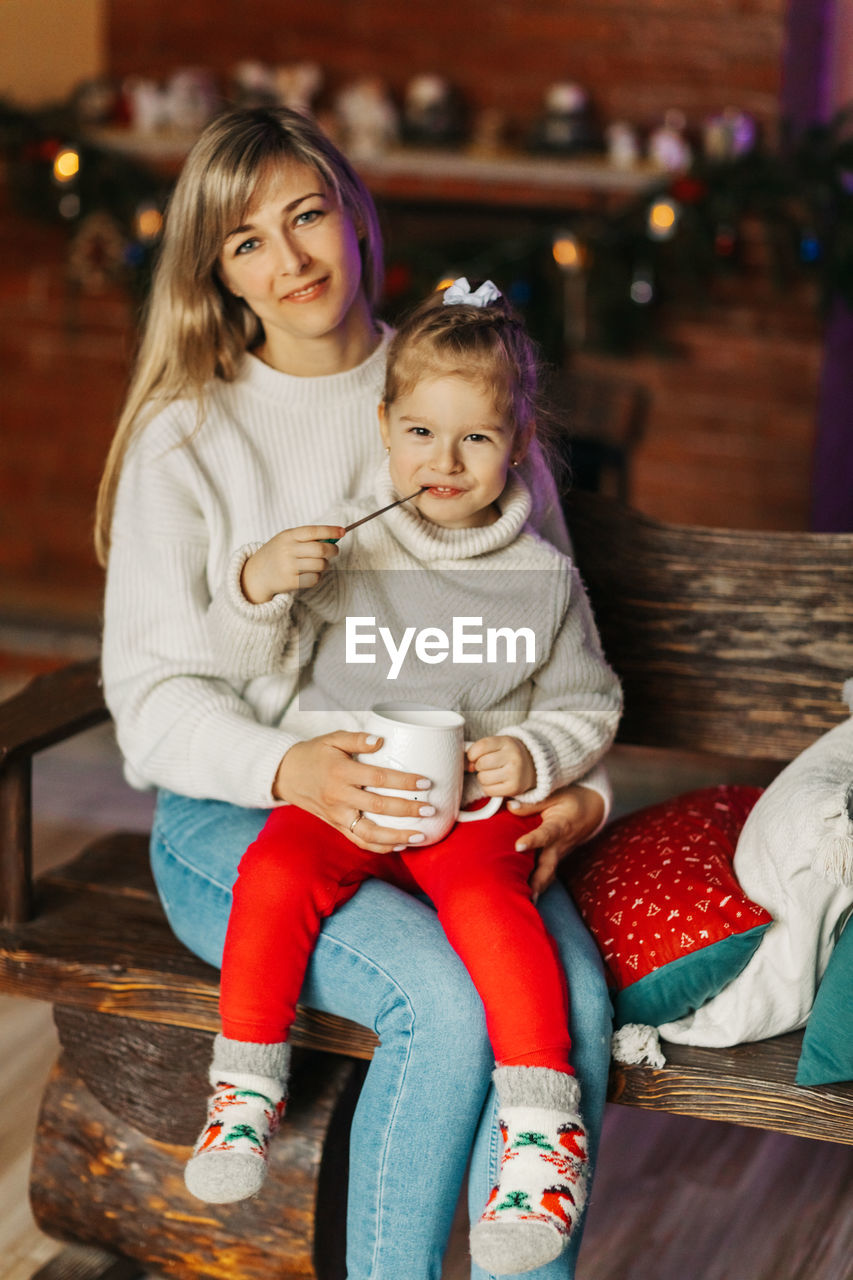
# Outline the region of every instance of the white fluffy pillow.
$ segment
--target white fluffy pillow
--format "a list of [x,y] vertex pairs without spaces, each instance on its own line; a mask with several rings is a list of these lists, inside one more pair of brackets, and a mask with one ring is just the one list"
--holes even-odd
[[[744,891],[775,917],[753,956],[741,973],[710,1001],[690,1015],[659,1027],[661,1036],[673,1042],[706,1046],[728,1046],[793,1030],[805,1025],[836,938],[853,898],[853,716],[817,740],[781,772],[757,802],[743,827],[734,858],[734,870]],[[853,679],[844,685],[844,696],[853,711]]]

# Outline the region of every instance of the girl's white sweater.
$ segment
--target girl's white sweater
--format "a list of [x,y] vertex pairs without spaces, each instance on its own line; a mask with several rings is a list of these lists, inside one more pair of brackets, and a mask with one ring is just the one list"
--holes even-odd
[[[129,783],[138,787],[160,786],[190,796],[219,799],[253,808],[275,804],[271,789],[281,758],[298,737],[280,727],[280,674],[248,682],[213,650],[208,612],[235,550],[249,543],[263,543],[283,529],[306,523],[371,490],[382,452],[377,420],[390,332],[386,329],[375,352],[358,368],[330,376],[303,378],[282,374],[249,355],[235,382],[213,381],[207,390],[201,426],[195,400],[175,401],[148,423],[128,453],[118,489],[106,586],[103,655],[104,691],[114,721]],[[531,521],[553,544],[566,551],[567,540],[553,481],[538,454],[524,469],[535,502]]]
[[[525,745],[535,766],[535,783],[519,800],[535,803],[588,773],[613,743],[621,709],[619,682],[605,661],[583,585],[570,560],[529,529],[530,493],[513,471],[500,500],[500,516],[492,525],[447,530],[428,521],[407,503],[347,534],[335,559],[314,589],[280,594],[261,606],[247,602],[241,587],[242,569],[255,544],[237,550],[209,613],[212,643],[226,665],[248,681],[265,681],[271,672],[279,673],[279,708],[271,714],[304,739],[339,729],[364,730],[371,705],[388,702],[430,703],[462,714],[468,740],[511,734]],[[340,509],[340,522],[348,524],[396,499],[387,464],[382,462],[373,497]],[[473,776],[468,775],[467,801],[482,795]],[[360,629],[361,645],[353,643],[354,623]]]

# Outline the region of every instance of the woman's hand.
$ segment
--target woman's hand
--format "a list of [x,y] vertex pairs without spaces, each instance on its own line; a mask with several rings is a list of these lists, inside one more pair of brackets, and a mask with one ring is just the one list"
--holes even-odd
[[386,854],[396,847],[421,843],[424,837],[416,825],[403,829],[382,827],[365,817],[359,818],[353,830],[354,820],[366,809],[373,813],[408,818],[428,816],[434,812],[432,806],[402,798],[365,793],[364,787],[377,787],[414,792],[427,790],[432,781],[410,774],[353,760],[354,754],[370,753],[382,746],[382,739],[362,733],[339,731],[294,744],[287,752],[280,763],[273,789],[276,798],[294,804],[318,817],[345,835],[361,849]]
[[509,801],[510,811],[523,817],[541,812],[542,818],[540,825],[527,833],[517,841],[516,849],[539,849],[536,865],[529,881],[534,901],[554,880],[558,865],[564,856],[591,836],[603,819],[605,810],[603,797],[596,791],[576,783],[555,792],[542,802],[527,804]]
[[312,525],[285,530],[274,536],[247,559],[242,570],[241,585],[244,596],[252,605],[271,601],[275,595],[315,586],[331,561],[338,553],[338,547],[328,539],[340,539],[345,531],[339,526],[324,526]]
[[480,786],[487,796],[513,796],[530,790],[536,784],[536,772],[533,760],[526,746],[518,739],[509,735],[498,735],[477,740],[466,749],[467,771],[476,772]]

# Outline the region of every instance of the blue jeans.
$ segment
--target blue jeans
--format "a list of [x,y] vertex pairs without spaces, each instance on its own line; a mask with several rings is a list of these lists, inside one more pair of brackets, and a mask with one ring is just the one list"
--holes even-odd
[[[300,1003],[374,1028],[381,1041],[369,1067],[354,1116],[351,1139],[347,1243],[348,1280],[440,1280],[443,1255],[469,1156],[472,1160],[469,1182],[473,1221],[478,1218],[496,1178],[501,1143],[490,1076],[494,1063],[486,1034],[482,1004],[462,963],[449,946],[429,904],[379,881],[368,881],[324,926],[306,976]],[[262,827],[267,812],[160,792],[152,834],[152,869],[173,932],[195,953],[213,965],[220,966],[234,882],[240,857]],[[609,1060],[610,1008],[598,952],[563,888],[554,885],[540,900],[539,907],[566,964],[571,994],[573,1053],[593,1160],[600,1134]],[[533,1280],[571,1280],[580,1239],[578,1231],[569,1250],[556,1262],[529,1274]],[[484,1280],[485,1273],[474,1267],[473,1280]]]

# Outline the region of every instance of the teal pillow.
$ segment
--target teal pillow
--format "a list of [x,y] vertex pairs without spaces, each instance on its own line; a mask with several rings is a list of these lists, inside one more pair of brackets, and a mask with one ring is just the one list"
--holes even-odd
[[619,1027],[629,1022],[659,1026],[685,1016],[704,1005],[745,969],[770,923],[766,922],[740,933],[720,938],[711,945],[678,958],[648,974],[639,981],[611,994],[614,1003],[615,1025]]
[[762,791],[751,786],[719,785],[681,795],[620,818],[562,863],[559,873],[599,947],[607,969],[617,1028],[632,1022],[658,1026],[686,1016],[710,1000],[745,968],[772,922],[771,914],[742,891],[732,865],[740,831]]
[[848,922],[835,946],[821,981],[806,1027],[796,1077],[797,1084],[811,1086],[853,1080],[853,927]]

